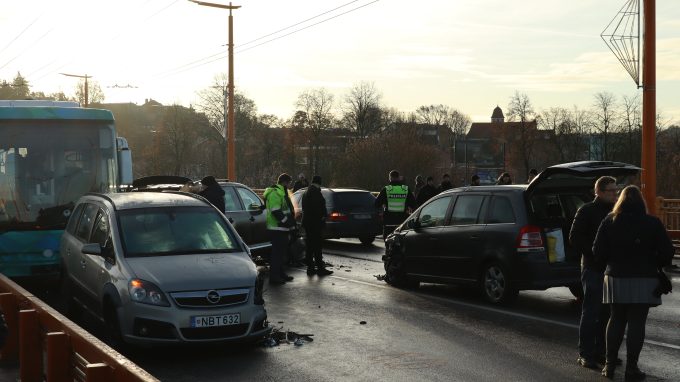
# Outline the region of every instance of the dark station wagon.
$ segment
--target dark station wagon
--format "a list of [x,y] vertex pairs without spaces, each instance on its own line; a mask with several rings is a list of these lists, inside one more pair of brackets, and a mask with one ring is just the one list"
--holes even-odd
[[543,290],[553,287],[568,286],[574,295],[580,295],[580,255],[569,243],[568,237],[573,218],[580,207],[594,198],[594,182],[601,176],[615,176],[620,186],[628,184],[638,175],[639,168],[625,163],[588,161],[563,164],[547,168],[528,185],[484,186],[457,188],[435,196],[413,213],[386,241],[386,253],[383,258],[387,282],[396,286],[415,286],[420,282],[472,285],[478,287],[482,295],[491,303],[503,303],[513,301],[520,290]]

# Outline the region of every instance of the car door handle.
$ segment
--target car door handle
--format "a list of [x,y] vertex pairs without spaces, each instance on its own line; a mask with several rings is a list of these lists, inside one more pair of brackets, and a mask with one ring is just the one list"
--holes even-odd
[[255,219],[252,215],[249,220],[252,222],[256,221],[255,220]]
[[481,237],[476,235],[474,235],[470,236],[470,239],[473,240],[477,240],[481,239]]

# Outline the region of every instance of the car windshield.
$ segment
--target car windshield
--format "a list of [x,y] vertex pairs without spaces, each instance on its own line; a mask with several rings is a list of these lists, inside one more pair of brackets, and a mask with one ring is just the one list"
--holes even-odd
[[119,220],[126,257],[155,256],[186,254],[215,253],[232,252],[239,250],[239,244],[221,216],[213,207],[156,207],[126,210],[119,212]]
[[334,194],[335,208],[343,210],[374,210],[375,198],[370,192],[338,192]]

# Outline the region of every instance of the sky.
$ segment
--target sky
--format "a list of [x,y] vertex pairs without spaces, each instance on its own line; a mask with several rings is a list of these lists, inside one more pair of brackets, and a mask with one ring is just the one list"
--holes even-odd
[[[423,105],[446,104],[470,116],[473,121],[487,122],[496,104],[505,110],[515,91],[527,94],[537,112],[552,107],[592,107],[595,93],[606,91],[621,97],[642,93],[599,36],[627,0],[414,0],[240,0],[241,9],[234,10],[235,84],[237,91],[254,100],[260,113],[290,118],[298,95],[307,89],[323,87],[334,94],[338,111],[351,86],[363,81],[372,82],[382,95],[382,104],[408,113]],[[132,102],[140,104],[150,97],[164,104],[197,104],[197,91],[213,85],[216,74],[227,72],[227,10],[200,6],[185,0],[24,0],[20,1],[0,0],[0,79],[11,80],[19,70],[35,91],[74,93],[77,80],[58,73],[88,74],[102,86],[107,102]],[[657,110],[667,120],[680,124],[680,0],[657,1]]]

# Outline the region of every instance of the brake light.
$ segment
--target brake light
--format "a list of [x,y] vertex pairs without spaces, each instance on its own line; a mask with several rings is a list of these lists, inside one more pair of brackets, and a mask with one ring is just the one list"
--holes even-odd
[[329,216],[329,220],[335,222],[341,222],[348,221],[348,216],[345,214],[338,212],[332,212]]
[[540,227],[528,225],[521,228],[517,240],[517,249],[523,249],[539,247],[543,247],[544,245],[542,235],[542,231]]

